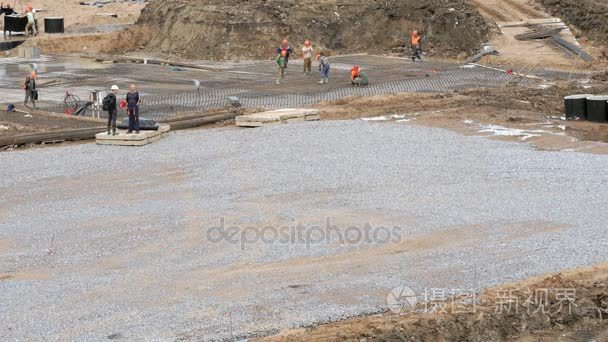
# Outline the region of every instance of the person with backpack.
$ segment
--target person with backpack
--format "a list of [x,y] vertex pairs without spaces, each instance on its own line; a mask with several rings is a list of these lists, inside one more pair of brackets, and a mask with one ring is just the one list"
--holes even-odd
[[328,83],[330,67],[330,63],[328,57],[326,57],[324,52],[320,52],[317,56],[317,60],[319,61],[319,69],[321,76],[321,81],[317,82],[320,84],[326,84]]
[[26,77],[24,84],[25,95],[24,104],[27,108],[28,103],[31,101],[33,108],[37,108],[36,105],[36,100],[38,100],[38,92],[35,77],[36,79],[36,73],[32,71],[31,76]]
[[117,135],[116,129],[117,111],[118,113],[117,102],[117,94],[119,90],[118,85],[113,85],[111,88],[111,92],[106,95],[102,101],[102,109],[108,112],[107,135]]
[[139,117],[139,112],[140,96],[134,84],[129,85],[129,91],[126,96],[127,109],[129,120],[129,125],[128,134],[132,133],[134,129],[136,134],[140,134]]

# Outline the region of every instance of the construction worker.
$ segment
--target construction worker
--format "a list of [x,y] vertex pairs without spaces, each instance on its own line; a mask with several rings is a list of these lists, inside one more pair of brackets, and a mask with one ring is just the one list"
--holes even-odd
[[106,95],[102,102],[104,111],[105,109],[108,113],[107,135],[117,135],[116,128],[116,122],[117,118],[118,106],[117,96],[119,89],[117,85],[112,85],[111,92]]
[[29,104],[30,100],[34,108],[36,108],[36,101],[38,96],[37,91],[37,87],[35,77],[36,79],[36,73],[32,72],[30,76],[26,77],[24,84],[25,95],[24,104],[27,108],[28,102]]
[[288,55],[287,51],[282,50],[278,55],[275,61],[277,68],[278,78],[277,76],[276,84],[279,85],[283,81],[285,74],[285,70],[287,66],[287,55]]
[[36,27],[35,16],[33,11],[32,8],[28,6],[26,9],[25,14],[26,19],[27,17],[27,23],[25,29],[26,34],[29,35],[30,33],[30,29],[33,33],[32,32],[31,36],[37,35],[37,31]]
[[304,61],[304,74],[309,75],[311,74],[312,63],[312,59],[314,50],[312,47],[309,39],[305,40],[304,45],[302,49],[302,57]]
[[321,81],[317,82],[320,84],[326,84],[328,83],[330,67],[330,63],[328,57],[324,55],[326,54],[324,52],[320,52],[317,56],[317,60],[319,61],[319,69],[321,76]]
[[7,4],[5,8],[4,5],[4,3],[1,3],[0,6],[0,14],[2,14],[2,13],[6,15],[13,15],[15,12],[12,8],[10,4]]
[[351,69],[351,81],[352,85],[357,86],[367,86],[369,83],[368,77],[366,73],[358,66],[353,66]]
[[412,60],[414,63],[417,57],[421,62],[422,60],[422,40],[417,30],[414,30],[411,35]]
[[141,101],[139,93],[136,88],[134,84],[129,85],[129,91],[126,96],[127,109],[129,120],[129,128],[127,133],[132,133],[134,129],[136,134],[140,134],[139,117],[139,105]]
[[289,45],[288,39],[286,38],[285,38],[282,43],[280,47],[277,48],[277,54],[281,54],[284,51],[286,53],[285,58],[285,68],[286,70],[287,66],[289,59],[290,54],[294,51],[292,49]]

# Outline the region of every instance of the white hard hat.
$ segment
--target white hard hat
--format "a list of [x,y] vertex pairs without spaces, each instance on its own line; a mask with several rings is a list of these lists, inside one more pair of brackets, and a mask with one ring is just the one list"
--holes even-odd
[[116,85],[112,85],[111,90],[119,90],[118,86]]

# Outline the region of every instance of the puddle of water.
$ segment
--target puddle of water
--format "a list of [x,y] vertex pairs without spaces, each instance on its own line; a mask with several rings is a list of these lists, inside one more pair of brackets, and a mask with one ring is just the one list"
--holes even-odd
[[388,121],[389,119],[389,117],[383,116],[376,116],[378,117],[373,117],[361,118],[362,121]]
[[396,122],[406,122],[412,120],[410,119],[406,119],[406,115],[400,115],[394,114],[396,115],[384,116],[370,117],[362,118],[359,120],[366,121],[383,121],[396,120]]
[[524,141],[529,139],[533,137],[537,137],[542,135],[538,133],[545,133],[543,132],[550,133],[547,131],[537,130],[533,131],[529,131],[520,129],[508,128],[503,126],[493,125],[482,125],[480,130],[477,132],[482,133],[488,133],[495,136],[504,136],[521,137],[520,140]]

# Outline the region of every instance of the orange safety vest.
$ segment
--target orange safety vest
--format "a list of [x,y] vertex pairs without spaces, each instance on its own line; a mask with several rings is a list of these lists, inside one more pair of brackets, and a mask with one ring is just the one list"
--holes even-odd
[[421,37],[418,35],[413,35],[412,33],[411,40],[412,45],[417,46],[420,44]]

